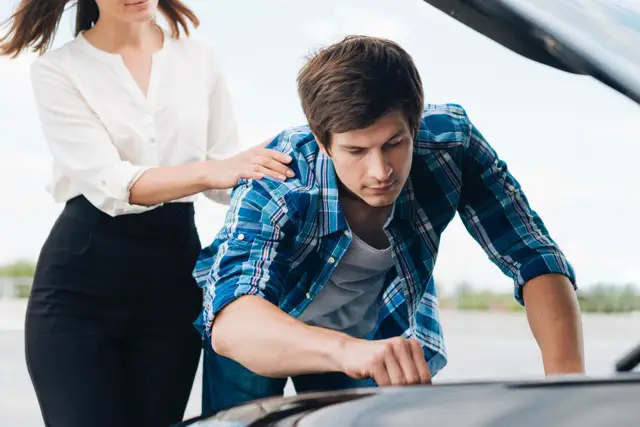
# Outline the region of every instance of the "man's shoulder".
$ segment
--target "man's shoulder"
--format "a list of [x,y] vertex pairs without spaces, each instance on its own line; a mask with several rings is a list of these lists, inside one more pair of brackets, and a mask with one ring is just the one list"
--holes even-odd
[[268,148],[280,151],[290,155],[294,158],[294,164],[297,160],[299,162],[308,163],[311,158],[315,159],[320,151],[319,147],[311,130],[308,125],[301,125],[299,126],[293,126],[283,130],[271,140],[267,146]]
[[473,126],[468,116],[466,111],[461,105],[453,103],[445,103],[443,104],[426,104],[422,113],[419,130],[416,140],[417,147],[432,148],[445,148],[458,145],[463,146],[467,144],[470,137]]
[[284,181],[268,178],[264,178],[260,180],[243,180],[238,187],[246,186],[251,182],[251,190],[245,194],[249,198],[253,192],[260,192],[262,196],[275,201],[284,209],[291,211],[306,212],[311,204],[316,204],[320,197],[319,184],[316,174],[316,164],[320,151],[317,143],[308,126],[296,126],[285,129],[276,136],[267,144],[266,148],[281,152],[290,156],[292,160],[287,166],[294,171],[295,176]]

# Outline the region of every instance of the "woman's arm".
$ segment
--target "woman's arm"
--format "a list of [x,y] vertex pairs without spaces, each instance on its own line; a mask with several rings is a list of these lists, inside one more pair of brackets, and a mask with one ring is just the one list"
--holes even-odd
[[227,159],[210,159],[184,165],[157,167],[150,165],[135,165],[130,162],[122,160],[109,135],[102,123],[61,69],[53,61],[41,56],[32,66],[31,77],[36,103],[45,138],[56,164],[74,184],[78,186],[86,198],[99,209],[112,216],[144,212],[163,203],[210,190],[222,190],[230,188],[241,178],[260,178],[272,172],[269,165],[287,160],[281,153],[261,148],[254,148]]

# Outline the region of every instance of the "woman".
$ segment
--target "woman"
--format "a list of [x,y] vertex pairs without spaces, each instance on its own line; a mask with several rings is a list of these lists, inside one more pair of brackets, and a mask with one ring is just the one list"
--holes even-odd
[[[280,153],[258,147],[237,154],[236,131],[225,81],[213,52],[203,43],[189,37],[188,21],[197,26],[197,17],[180,0],[80,0],[77,8],[76,39],[46,54],[68,0],[22,0],[9,22],[8,33],[0,39],[0,54],[14,56],[31,47],[43,54],[32,65],[32,82],[41,124],[54,161],[51,191],[55,200],[67,203],[41,250],[26,318],[26,359],[46,425],[54,427],[97,426],[167,426],[182,419],[201,351],[201,339],[192,324],[201,309],[201,294],[192,277],[192,268],[201,247],[194,222],[193,197],[202,192],[217,201],[225,201],[229,189],[241,178],[253,178],[294,176],[286,165],[291,159]],[[157,10],[168,20],[170,30],[164,30],[155,23]]]

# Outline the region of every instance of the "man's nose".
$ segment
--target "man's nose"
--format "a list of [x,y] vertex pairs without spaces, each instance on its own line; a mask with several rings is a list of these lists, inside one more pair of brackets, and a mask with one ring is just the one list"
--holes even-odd
[[369,173],[371,177],[375,179],[380,182],[387,182],[392,173],[392,169],[384,155],[381,153],[375,153],[372,157],[369,167],[370,169]]

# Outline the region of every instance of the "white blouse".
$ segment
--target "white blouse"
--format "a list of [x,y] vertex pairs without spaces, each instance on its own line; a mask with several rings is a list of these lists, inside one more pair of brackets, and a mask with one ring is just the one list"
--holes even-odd
[[[129,204],[129,191],[141,174],[152,167],[176,165],[205,160],[225,158],[238,152],[237,131],[228,89],[213,49],[204,41],[191,37],[173,38],[166,30],[163,47],[153,57],[148,93],[146,97],[129,72],[120,55],[105,52],[90,44],[81,34],[72,41],[41,56],[32,64],[31,77],[39,116],[44,135],[53,158],[53,174],[48,190],[57,202],[63,202],[82,194],[95,206],[111,216],[144,212],[156,207]],[[203,193],[215,201],[228,204],[229,190],[213,190]],[[195,195],[177,201],[195,201]]]

